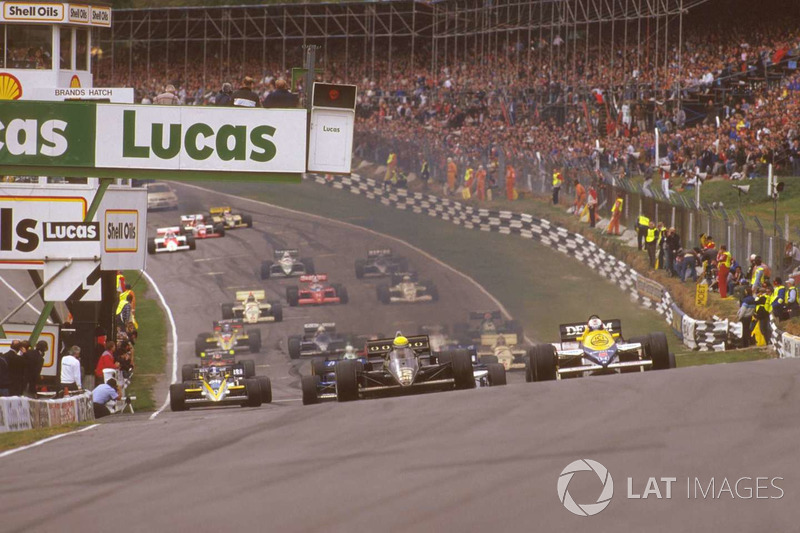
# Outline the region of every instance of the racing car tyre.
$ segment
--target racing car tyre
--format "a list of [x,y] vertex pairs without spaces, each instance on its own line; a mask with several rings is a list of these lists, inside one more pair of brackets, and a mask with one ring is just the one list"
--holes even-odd
[[431,297],[434,302],[438,301],[439,300],[439,296],[438,289],[433,283],[434,282],[427,281],[429,282],[425,282],[425,285],[428,293]]
[[177,383],[175,384],[171,384],[169,389],[170,395],[170,409],[174,412],[188,410],[185,401],[185,390],[182,383]]
[[523,329],[519,321],[515,320],[511,320],[507,322],[507,330],[511,333],[516,334],[518,338],[518,342],[522,343],[523,337]]
[[189,235],[186,237],[186,241],[189,248],[189,250],[195,250],[196,248],[196,240],[194,236],[193,235]]
[[222,320],[233,319],[234,317],[233,304],[225,303],[221,305]]
[[473,370],[472,362],[470,354],[468,350],[455,350],[451,352],[452,370],[456,389],[473,389],[476,385]]
[[271,303],[271,308],[270,310],[275,322],[281,322],[283,318],[282,307],[280,303]]
[[270,278],[271,267],[273,263],[270,261],[264,261],[261,266],[260,277],[265,280]]
[[[324,363],[326,363],[325,359],[315,359],[311,361],[311,365],[312,375],[318,376],[322,376],[333,371]],[[335,370],[335,364],[334,367]]]
[[347,304],[349,301],[349,295],[347,291],[346,287],[339,285],[337,291],[336,290],[337,295],[340,299],[340,303],[343,304]]
[[213,335],[206,333],[198,335],[195,342],[195,355],[199,357],[201,353],[205,351],[208,345],[207,341],[205,340]]
[[649,354],[653,362],[652,369],[657,370],[675,368],[675,362],[674,355],[669,352],[668,342],[666,336],[663,332],[655,332],[648,335],[650,353]]
[[255,369],[255,361],[251,359],[243,360],[241,362],[243,366],[244,373],[244,377],[247,379],[255,377],[256,370]]
[[344,360],[336,364],[335,369],[337,402],[357,401],[359,392],[358,383],[357,366],[356,361],[350,360]]
[[377,289],[377,297],[380,302],[384,304],[390,304],[390,291],[388,285],[378,285],[376,291]]
[[491,363],[486,365],[487,367],[490,386],[498,386],[507,384],[506,372],[504,366],[499,363]]
[[524,359],[525,363],[525,381],[529,383],[534,381],[531,362],[529,357],[525,357]]
[[499,360],[497,356],[493,355],[484,355],[479,358],[480,363],[485,364],[495,364],[499,363]]
[[300,337],[296,336],[290,336],[288,339],[288,352],[291,359],[298,359],[301,355],[301,341]]
[[362,279],[364,277],[366,261],[362,259],[357,259],[355,262],[355,274],[358,279]]
[[261,337],[260,330],[249,330],[247,333],[249,344],[249,348],[252,353],[260,352],[261,346]]
[[252,217],[251,215],[243,214],[242,216],[241,214],[241,219],[242,223],[246,225],[247,228],[252,228],[253,224]]
[[313,259],[309,258],[303,258],[299,261],[304,265],[306,272],[304,272],[308,275],[314,275],[315,273],[315,268]]
[[287,300],[290,306],[294,307],[298,306],[299,302],[299,288],[295,286],[293,287],[286,287],[286,294]]
[[262,403],[262,396],[259,381],[255,379],[246,379],[244,381],[247,398],[242,404],[243,407],[259,407]]
[[321,380],[320,377],[315,375],[311,376],[306,375],[301,377],[302,401],[303,405],[309,405],[318,403],[317,388],[318,385]]
[[214,225],[213,228],[214,233],[218,234],[221,238],[225,236],[225,227],[223,223],[219,223],[221,224]]
[[556,356],[555,348],[549,344],[539,344],[534,346],[529,350],[528,355],[531,372],[531,377],[533,381],[548,381],[557,379]]
[[467,344],[471,343],[470,325],[467,323],[455,323],[453,329],[453,335],[459,342],[463,342]]
[[184,364],[181,368],[181,378],[182,382],[191,381],[194,377],[195,365],[191,364]]
[[260,389],[262,403],[266,403],[268,404],[272,402],[272,395],[271,382],[268,376],[257,376],[255,381],[258,381]]
[[148,254],[155,254],[156,252],[156,246],[155,239],[153,238],[149,238],[147,242],[147,248]]
[[409,271],[409,263],[407,258],[403,257],[398,257],[397,260],[397,271],[401,272],[405,272]]

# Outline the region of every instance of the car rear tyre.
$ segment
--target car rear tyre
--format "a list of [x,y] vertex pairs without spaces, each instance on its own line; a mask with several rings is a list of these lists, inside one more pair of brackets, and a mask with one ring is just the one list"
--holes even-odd
[[283,318],[282,306],[278,303],[271,303],[271,312],[275,322],[281,322]]
[[403,272],[407,272],[409,269],[409,263],[407,258],[403,257],[401,257],[397,258],[398,271]]
[[295,286],[296,287],[286,287],[286,297],[288,302],[291,307],[296,307],[299,303],[299,288]]
[[288,339],[288,352],[291,359],[298,359],[301,355],[301,341],[300,337],[296,336],[290,336]]
[[320,377],[315,375],[309,376],[302,376],[301,380],[302,400],[303,405],[309,405],[318,403],[317,388],[320,381]]
[[489,382],[491,386],[498,386],[507,384],[506,373],[505,369],[503,365],[499,363],[491,363],[487,365],[488,372]]
[[337,291],[337,296],[339,297],[341,305],[342,304],[347,304],[349,301],[349,296],[346,288],[342,286],[341,285]]
[[653,370],[659,370],[675,368],[675,363],[674,354],[670,354],[667,339],[665,334],[661,332],[656,332],[648,335],[650,354],[649,354],[653,362]]
[[376,291],[377,289],[377,297],[379,301],[384,304],[390,304],[390,293],[388,285],[378,285]]
[[196,338],[195,345],[195,355],[199,357],[207,348],[208,344],[206,341],[207,338],[211,337],[211,334],[201,334]]
[[337,401],[342,402],[353,401],[358,400],[358,378],[356,361],[348,360],[343,360],[336,364],[335,368]]
[[497,356],[493,355],[484,355],[479,357],[479,362],[483,364],[495,364],[499,363],[499,360]]
[[259,330],[249,330],[247,333],[248,338],[248,342],[250,350],[253,353],[259,352],[261,348],[261,335]]
[[185,390],[182,384],[175,383],[177,384],[171,384],[169,389],[170,395],[170,405],[171,411],[177,412],[178,411],[183,411],[187,409],[185,401]]
[[439,300],[439,296],[438,289],[432,282],[427,282],[426,285],[427,291],[430,296],[431,296],[433,302],[434,301],[435,302]]
[[258,380],[254,379],[247,379],[244,381],[247,398],[246,401],[241,405],[244,407],[259,407],[262,403],[262,399],[260,387]]
[[227,304],[221,304],[221,311],[223,320],[232,319],[234,318],[233,304],[225,303]]
[[326,366],[326,362],[325,359],[315,359],[311,361],[311,365],[312,375],[322,376],[335,370],[335,364],[333,368]]
[[450,356],[452,367],[452,371],[455,384],[455,388],[459,390],[475,388],[476,387],[471,357],[468,350],[455,350],[450,352]]
[[213,230],[216,235],[217,233],[220,237],[224,237],[225,233],[225,229],[224,224],[220,224],[213,225]]
[[147,248],[148,254],[155,254],[157,249],[156,245],[155,240],[154,238],[149,238],[147,242]]
[[243,366],[244,376],[247,379],[255,377],[256,371],[255,365],[255,361],[251,359],[243,360],[241,362]]
[[262,403],[268,404],[272,402],[272,395],[271,382],[268,376],[259,376],[255,378],[257,382],[258,381],[260,389]]
[[304,258],[299,261],[304,265],[305,269],[305,273],[308,275],[314,275],[315,273],[315,268],[313,259],[309,258]]
[[269,261],[264,261],[266,262],[262,262],[260,274],[261,279],[265,280],[270,278],[271,268],[273,263]]
[[186,241],[189,248],[189,250],[195,250],[196,248],[196,241],[194,236],[193,235],[189,235],[186,237]]
[[547,344],[541,344],[533,346],[528,353],[531,371],[531,376],[533,381],[548,381],[557,379],[556,354],[555,348],[551,345]]
[[191,364],[184,364],[181,368],[181,378],[182,382],[191,381],[194,377],[195,365]]
[[511,320],[507,322],[507,328],[508,332],[515,334],[518,338],[518,342],[522,343],[523,337],[523,329],[519,321],[515,320]]
[[242,223],[246,225],[247,228],[252,228],[253,224],[252,217],[253,216],[245,214],[241,215],[241,219]]
[[366,261],[362,259],[357,259],[355,262],[355,274],[358,279],[362,279],[364,277]]

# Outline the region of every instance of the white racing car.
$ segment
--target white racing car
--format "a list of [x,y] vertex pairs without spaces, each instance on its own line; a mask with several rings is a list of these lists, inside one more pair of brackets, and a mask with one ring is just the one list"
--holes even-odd
[[192,235],[196,238],[200,239],[224,237],[225,233],[225,229],[224,224],[220,223],[215,224],[207,223],[205,216],[202,214],[181,215],[181,234]]
[[392,273],[391,285],[382,284],[377,286],[377,297],[380,302],[385,304],[396,303],[436,302],[439,298],[438,289],[431,281],[419,282],[417,274],[410,272]]
[[264,290],[254,290],[250,291],[237,291],[235,295],[236,303],[232,304],[227,303],[221,305],[222,319],[241,319],[244,323],[253,324],[261,322],[281,322],[283,317],[281,304],[274,302],[270,302],[266,301],[266,295]]
[[282,249],[274,251],[274,261],[263,261],[261,268],[261,279],[268,279],[275,276],[282,277],[291,277],[307,275],[313,275],[315,271],[313,260],[310,258],[299,258],[299,251],[295,249]]
[[196,250],[196,242],[194,236],[190,235],[180,235],[181,227],[168,227],[166,228],[157,228],[157,237],[148,239],[147,248],[149,254],[155,254],[165,252],[173,252],[191,250]]

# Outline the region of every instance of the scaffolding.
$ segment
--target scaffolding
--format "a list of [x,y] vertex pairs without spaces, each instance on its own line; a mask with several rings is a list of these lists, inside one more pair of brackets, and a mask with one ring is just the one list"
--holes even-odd
[[320,64],[348,83],[355,76],[375,77],[376,61],[387,61],[391,73],[399,60],[412,72],[422,69],[433,76],[445,68],[475,58],[489,66],[514,62],[521,67],[534,64],[576,82],[592,56],[602,58],[612,69],[622,63],[621,71],[629,74],[634,71],[656,84],[669,78],[670,69],[681,71],[680,58],[684,14],[708,0],[443,0],[436,2],[409,1],[329,3],[129,9],[115,10],[113,28],[98,35],[104,59],[96,62],[96,72],[132,84],[135,73],[144,68],[147,77],[187,78],[202,74],[203,86],[210,73],[229,77],[240,64],[260,65],[263,75],[277,66],[283,71],[301,64],[303,44],[321,45]]

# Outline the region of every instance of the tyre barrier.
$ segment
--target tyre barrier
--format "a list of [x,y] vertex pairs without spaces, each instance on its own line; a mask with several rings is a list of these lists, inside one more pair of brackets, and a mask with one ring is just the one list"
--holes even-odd
[[69,423],[81,422],[95,420],[91,392],[87,392],[67,398],[50,400],[41,400],[18,396],[10,397],[0,397],[0,433],[5,432],[52,427]]
[[[446,197],[394,188],[386,190],[380,182],[354,174],[347,176],[340,176],[307,174],[303,177],[314,183],[345,191],[377,201],[384,205],[444,220],[466,228],[509,235],[513,234],[542,243],[582,262],[629,294],[633,302],[661,314],[686,347],[700,351],[723,351],[741,342],[742,328],[740,323],[725,319],[697,320],[684,313],[674,302],[673,297],[665,287],[643,275],[590,240],[553,223],[530,214],[477,208]],[[800,338],[782,332],[771,318],[773,335],[771,340],[780,357],[800,357]]]

